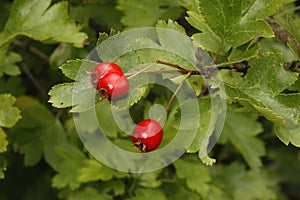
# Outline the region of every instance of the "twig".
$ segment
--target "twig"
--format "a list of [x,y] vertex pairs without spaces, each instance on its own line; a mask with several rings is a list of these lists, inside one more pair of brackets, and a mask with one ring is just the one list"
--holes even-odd
[[45,54],[34,47],[30,46],[28,42],[23,42],[16,40],[14,42],[13,40],[13,45],[14,45],[27,51],[37,57],[43,62],[47,64],[49,64],[49,60],[50,60],[48,56],[48,55]]
[[195,70],[189,70],[185,69],[180,66],[179,65],[166,62],[158,60],[156,62],[157,64],[161,64],[175,68],[176,68],[179,73],[184,74],[197,75],[201,75],[201,73],[199,71]]
[[[178,73],[178,71],[176,70],[166,70],[162,69],[160,70],[147,70],[140,73],[140,74],[155,73]],[[136,74],[136,72],[130,72],[123,75],[127,76],[130,76]]]
[[281,26],[271,17],[267,18],[264,20],[271,26],[274,33],[277,38],[283,42],[283,44],[287,46],[288,40],[290,37],[297,48],[299,56],[300,54],[300,46],[293,37],[293,36],[289,35],[291,34]]
[[30,71],[26,64],[23,62],[21,62],[20,65],[21,70],[23,71],[33,84],[36,88],[42,97],[46,100],[50,99],[49,98],[48,94],[46,92],[43,87],[42,87],[38,81],[33,75]]

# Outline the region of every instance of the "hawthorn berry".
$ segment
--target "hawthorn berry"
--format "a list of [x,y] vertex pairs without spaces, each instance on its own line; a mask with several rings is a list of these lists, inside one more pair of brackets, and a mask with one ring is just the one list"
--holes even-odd
[[110,100],[113,98],[118,98],[123,96],[126,95],[127,92],[129,88],[129,83],[127,77],[122,74],[113,72],[111,72],[102,77],[99,81],[97,87],[101,96],[101,98],[105,98]]
[[90,74],[90,80],[93,86],[98,89],[98,84],[100,80],[101,79],[106,75],[110,73],[118,73],[123,75],[123,72],[120,66],[112,62],[102,62],[95,66],[93,70]]
[[162,140],[163,134],[163,129],[158,121],[151,119],[146,119],[137,124],[132,133],[132,139],[133,143],[137,148],[143,152],[148,152],[153,150],[157,148],[160,144]]

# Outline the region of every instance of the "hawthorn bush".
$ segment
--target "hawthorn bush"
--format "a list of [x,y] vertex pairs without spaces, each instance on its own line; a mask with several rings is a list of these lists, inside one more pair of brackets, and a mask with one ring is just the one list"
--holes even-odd
[[[109,199],[203,199],[207,200],[228,199],[300,199],[300,193],[300,81],[299,77],[300,43],[300,32],[299,3],[293,0],[76,0],[65,1],[50,0],[2,0],[0,8],[0,119],[0,183],[0,200],[23,199],[66,199],[70,200]],[[132,173],[122,172],[111,168],[98,161],[84,146],[78,135],[73,118],[91,108],[85,97],[87,88],[81,88],[77,103],[72,101],[72,95],[80,65],[92,70],[98,61],[87,61],[86,57],[93,49],[119,33],[139,27],[153,27],[173,30],[190,37],[203,49],[207,51],[222,78],[226,95],[218,97],[226,102],[227,108],[225,121],[220,138],[207,157],[200,156],[200,148],[208,148],[211,138],[205,143],[204,133],[213,136],[217,128],[209,125],[218,123],[211,120],[212,110],[210,103],[213,94],[208,94],[207,89],[215,87],[212,83],[203,81],[202,76],[191,76],[187,62],[179,58],[164,52],[134,51],[115,60],[110,60],[110,55],[102,56],[98,48],[99,57],[104,61],[113,61],[120,65],[125,74],[138,65],[162,60],[182,68],[178,77],[161,76],[178,86],[185,79],[193,90],[201,111],[200,125],[193,141],[180,158],[164,168],[147,173]],[[130,101],[130,111],[136,124],[149,116],[149,109],[153,104],[170,105],[167,111],[162,146],[170,142],[178,130],[179,110],[177,101],[169,102],[173,94],[157,86],[145,86],[137,89]],[[95,106],[98,116],[109,139],[119,146],[130,151],[137,152],[132,144],[131,137],[122,133],[110,114],[111,109],[109,100],[97,98]],[[186,46],[176,46],[176,38],[161,34],[158,43],[163,46],[171,45],[174,51],[182,52],[189,57],[191,50]],[[116,51],[135,44],[126,42],[109,42]],[[155,42],[147,38],[139,38],[140,44],[151,44]],[[89,125],[90,118],[86,118],[86,126],[93,130]],[[187,123],[185,129],[188,135],[189,129]]]

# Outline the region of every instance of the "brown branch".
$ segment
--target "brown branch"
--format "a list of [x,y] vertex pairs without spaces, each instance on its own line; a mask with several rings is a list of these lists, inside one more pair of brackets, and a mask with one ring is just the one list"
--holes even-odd
[[288,40],[290,38],[297,48],[298,53],[300,56],[300,46],[291,34],[285,29],[281,26],[271,17],[267,18],[265,20],[271,27],[275,35],[279,40],[283,42],[283,44],[287,46]]
[[36,88],[42,97],[46,100],[50,99],[49,98],[48,94],[47,93],[44,89],[40,84],[38,81],[33,75],[30,70],[24,62],[21,62],[20,65],[21,70],[23,71],[33,84]]
[[197,75],[201,75],[201,73],[199,71],[195,70],[189,70],[185,69],[180,66],[179,65],[166,62],[158,60],[157,59],[156,63],[161,64],[175,68],[176,68],[179,73],[184,74]]
[[27,51],[37,57],[43,62],[47,64],[49,64],[49,60],[50,60],[48,56],[48,55],[45,54],[37,49],[37,48],[30,46],[28,42],[23,42],[16,40],[14,42],[13,40],[13,45],[14,45],[26,51]]

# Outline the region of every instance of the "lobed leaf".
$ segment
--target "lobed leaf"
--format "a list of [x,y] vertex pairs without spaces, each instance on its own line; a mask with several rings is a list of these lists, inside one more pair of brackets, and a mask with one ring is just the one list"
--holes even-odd
[[47,40],[59,42],[70,43],[77,47],[82,47],[88,36],[84,33],[79,31],[81,28],[81,26],[76,25],[74,21],[70,20],[68,16],[68,2],[60,2],[50,6],[51,1],[49,0],[42,1],[34,0],[15,0],[11,8],[10,16],[4,28],[2,40],[0,40],[0,47],[4,44],[9,42],[18,35],[24,35],[33,39],[43,41]]
[[8,142],[7,137],[3,129],[1,127],[0,130],[0,153],[4,153],[3,152],[7,151]]
[[86,160],[84,163],[84,165],[79,171],[78,181],[83,182],[83,183],[88,182],[101,180],[102,181],[108,181],[115,177],[119,177],[120,178],[123,176],[127,176],[126,174],[115,170],[106,166],[102,164],[99,161],[91,159],[90,160]]
[[231,47],[236,48],[252,40],[257,37],[273,37],[274,35],[271,28],[263,19],[275,13],[281,7],[282,0],[276,0],[276,3],[272,1],[268,0],[249,2],[237,0],[230,1],[214,0],[199,0],[200,5],[199,10],[189,11],[188,14],[187,21],[193,26],[202,32],[193,35],[193,38],[204,48],[208,50],[221,55],[225,55]]
[[225,193],[229,194],[228,199],[232,199],[236,200],[243,199],[247,200],[256,199],[276,199],[277,195],[276,189],[274,187],[277,183],[277,179],[265,170],[258,170],[260,171],[252,170],[246,170],[244,166],[239,163],[235,162],[228,165],[230,166],[225,167],[221,165],[217,167],[218,176],[214,177],[214,184],[218,186]]
[[15,125],[18,120],[22,118],[21,117],[19,109],[12,105],[15,103],[16,99],[12,95],[8,94],[0,94],[0,127],[4,127],[9,128]]
[[[282,94],[283,91],[287,89],[297,81],[297,74],[285,70],[281,63],[281,56],[278,54],[264,54],[259,57],[249,60],[252,66],[245,77],[243,82],[239,84],[238,89],[233,89],[234,85],[227,89],[227,94],[252,110],[254,109],[271,121],[277,126],[283,126],[292,132],[284,131],[277,134],[280,138],[280,139],[286,143],[290,142],[298,145],[297,136],[295,137],[292,133],[299,125],[300,111],[299,106],[299,94]],[[285,136],[282,134],[288,134]]]
[[200,196],[205,196],[209,193],[209,188],[208,183],[211,179],[209,172],[209,171],[198,162],[194,162],[180,159],[175,162],[174,163],[174,164],[176,171],[177,176],[182,179],[185,179],[186,181],[187,186],[193,191],[195,191],[202,195]]
[[78,188],[80,184],[78,180],[78,171],[83,165],[85,158],[84,154],[74,146],[69,143],[66,137],[66,134],[61,124],[46,107],[38,103],[30,104],[22,108],[23,117],[17,125],[10,129],[8,135],[16,151],[18,151],[25,156],[24,162],[26,166],[31,166],[35,165],[44,157],[45,161],[58,173],[53,178],[52,184],[54,187],[61,188],[68,186],[72,189]]
[[76,59],[78,60],[70,60],[68,61],[64,64],[59,67],[62,71],[63,74],[70,79],[73,80],[79,81],[83,79],[88,79],[89,77],[89,72],[91,72],[97,63],[93,61],[87,60],[82,60]]
[[257,169],[263,165],[260,159],[261,156],[265,155],[265,148],[262,141],[256,137],[261,131],[262,133],[262,128],[261,124],[256,121],[257,120],[256,116],[248,113],[239,112],[237,109],[232,111],[228,111],[226,115],[226,119],[224,127],[222,133],[221,137],[225,138],[231,142],[235,147],[243,156],[246,161],[251,168]]
[[179,17],[183,11],[178,1],[168,0],[155,0],[151,1],[143,0],[118,0],[118,4],[117,9],[123,11],[124,15],[120,21],[128,28],[145,27],[154,26],[159,19],[164,20],[169,19],[175,19]]
[[0,77],[2,77],[4,73],[5,74],[12,76],[15,76],[20,74],[21,72],[19,68],[15,63],[20,62],[22,59],[20,55],[16,53],[12,52],[7,52],[2,54],[0,48],[0,60],[2,61],[0,64]]

